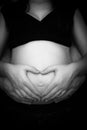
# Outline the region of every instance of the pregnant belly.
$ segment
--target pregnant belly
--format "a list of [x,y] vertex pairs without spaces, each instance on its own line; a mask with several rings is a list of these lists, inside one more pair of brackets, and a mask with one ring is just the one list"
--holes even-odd
[[[12,50],[12,54],[11,61],[13,64],[17,64],[28,65],[32,66],[41,71],[46,68],[50,66],[62,64],[67,64],[71,62],[71,58],[69,52],[69,48],[64,46],[62,46],[59,44],[53,43],[55,42],[45,41],[34,41],[27,43],[21,46],[17,47]],[[27,76],[31,80],[32,84],[36,86],[36,87],[41,86],[46,86],[50,83],[51,83],[52,80],[54,76],[54,73],[50,73],[45,75],[38,74],[34,74],[29,72]]]

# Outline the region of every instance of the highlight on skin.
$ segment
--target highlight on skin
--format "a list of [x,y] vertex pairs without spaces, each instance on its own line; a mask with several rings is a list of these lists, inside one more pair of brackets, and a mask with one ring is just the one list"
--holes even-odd
[[[7,91],[11,92],[10,96],[13,97],[14,100],[16,95],[16,101],[26,103],[28,104],[28,101],[33,103],[35,104],[39,103],[41,104],[48,103],[54,100],[54,101],[58,102],[68,97],[68,95],[72,95],[72,94],[74,90],[75,92],[77,87],[78,88],[84,81],[85,79],[84,75],[83,77],[76,77],[78,78],[74,80],[76,81],[71,82],[66,85],[63,84],[65,84],[64,81],[62,83],[62,77],[61,79],[59,74],[59,85],[52,86],[52,88],[51,89],[51,85],[55,77],[55,72],[53,71],[52,73],[52,71],[46,74],[43,73],[43,71],[50,67],[57,65],[61,66],[62,65],[66,65],[72,62],[72,58],[70,55],[70,53],[69,48],[57,44],[49,41],[45,41],[41,40],[42,41],[35,41],[27,43],[26,44],[13,49],[11,59],[10,57],[10,61],[12,64],[19,65],[27,65],[32,66],[36,69],[38,70],[38,74],[36,74],[33,72],[28,72],[28,70],[26,70],[25,74],[27,78],[31,84],[30,85],[26,84],[24,84],[23,89],[19,87],[18,91],[14,86],[14,91],[8,91],[12,88],[11,83],[9,87],[9,81],[4,81],[5,89],[7,85],[9,89]],[[5,56],[2,60],[5,62]],[[6,55],[8,54],[8,58],[9,57],[9,53],[8,52]],[[76,59],[79,58],[77,54]],[[69,91],[72,89],[73,87],[73,91],[72,91]],[[7,59],[7,57],[6,56],[6,61]],[[44,53],[45,51],[45,55]],[[71,69],[73,68],[69,68]],[[70,71],[72,70],[68,70]]]

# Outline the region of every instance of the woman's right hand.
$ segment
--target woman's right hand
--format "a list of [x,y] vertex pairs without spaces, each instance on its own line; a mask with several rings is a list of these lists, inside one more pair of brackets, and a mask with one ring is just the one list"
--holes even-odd
[[27,97],[25,96],[30,97],[35,97],[37,94],[32,84],[29,80],[26,74],[28,72],[35,73],[33,74],[38,74],[39,72],[37,69],[31,66],[23,65],[17,65],[6,63],[5,64],[5,77],[3,79],[4,85],[4,89],[5,89],[10,93],[17,96],[22,96],[23,98],[23,96]]

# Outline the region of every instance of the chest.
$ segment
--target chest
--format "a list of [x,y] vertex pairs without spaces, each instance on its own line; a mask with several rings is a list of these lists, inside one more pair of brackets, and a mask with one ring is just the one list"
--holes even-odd
[[42,32],[43,34],[44,30],[46,34],[46,32],[49,33],[47,32],[52,33],[52,32],[55,33],[59,33],[63,32],[61,33],[65,32],[66,33],[71,28],[72,24],[71,16],[70,18],[67,14],[66,16],[62,13],[58,12],[54,10],[47,14],[45,14],[41,17],[42,14],[41,13],[38,20],[36,17],[29,14],[25,13],[19,16],[20,15],[16,16],[16,17],[14,21],[12,21],[14,30],[14,32],[19,33],[20,31],[20,33],[24,32],[25,33],[29,32],[33,33],[38,32],[36,33],[40,32],[40,33]]
[[65,15],[59,12],[55,12],[57,11],[55,10],[53,11],[47,15],[40,21],[35,18],[31,15],[25,13],[18,15],[17,16],[12,23],[11,35],[10,35],[13,42],[17,43],[22,44],[26,43],[30,41],[39,40],[45,40],[52,41],[58,43],[64,44],[64,45],[71,42],[71,33],[72,21],[68,15],[65,16]]

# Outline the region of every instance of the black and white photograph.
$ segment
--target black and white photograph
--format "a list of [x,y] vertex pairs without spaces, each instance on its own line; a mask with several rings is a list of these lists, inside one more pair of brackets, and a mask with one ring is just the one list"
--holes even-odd
[[4,127],[9,128],[19,128],[30,129],[37,128],[44,129],[52,127],[55,129],[61,125],[61,129],[64,126],[60,124],[64,124],[66,128],[70,125],[75,128],[76,125],[79,126],[81,121],[85,120],[86,95],[87,75],[87,4],[82,1],[66,0],[65,1],[61,0],[0,0],[0,121],[0,127],[4,129]]

